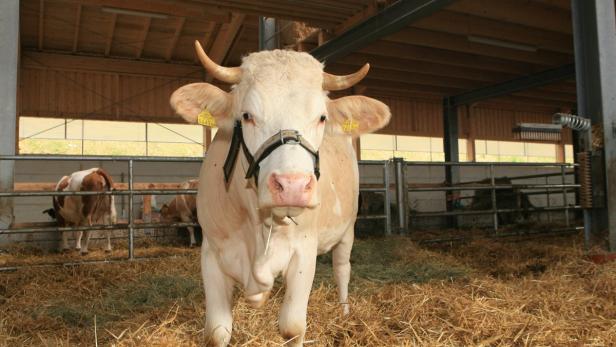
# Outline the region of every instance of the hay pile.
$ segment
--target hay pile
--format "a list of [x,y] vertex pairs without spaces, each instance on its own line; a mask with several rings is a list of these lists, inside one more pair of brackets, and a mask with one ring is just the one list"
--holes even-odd
[[[616,263],[597,265],[585,261],[576,237],[517,242],[477,241],[455,247],[419,248],[405,238],[357,241],[352,260],[354,268],[350,299],[353,311],[347,319],[340,316],[328,255],[319,259],[318,271],[309,306],[307,339],[317,346],[424,346],[477,345],[488,346],[511,345],[612,345],[616,339]],[[203,343],[204,300],[199,273],[198,251],[194,250],[184,257],[126,264],[85,265],[76,267],[31,269],[0,275],[0,345],[49,345],[53,346],[94,345],[95,335],[99,345],[132,346],[195,346]],[[234,311],[233,345],[278,346],[285,342],[277,333],[277,316],[283,296],[279,283],[268,304],[262,309],[250,309],[239,294]]]

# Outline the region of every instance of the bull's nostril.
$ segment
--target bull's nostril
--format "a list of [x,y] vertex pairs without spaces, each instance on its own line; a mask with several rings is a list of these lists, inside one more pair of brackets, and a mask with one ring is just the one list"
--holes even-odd
[[281,183],[276,180],[274,180],[274,187],[277,191],[282,192],[284,191],[284,188]]
[[308,192],[312,190],[314,181],[313,182],[312,176],[309,181],[306,185],[304,189],[305,192]]

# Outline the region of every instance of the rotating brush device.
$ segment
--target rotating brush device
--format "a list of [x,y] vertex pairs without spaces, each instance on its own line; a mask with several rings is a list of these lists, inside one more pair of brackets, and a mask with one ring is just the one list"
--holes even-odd
[[568,127],[576,131],[585,131],[589,130],[591,125],[589,119],[582,117],[564,113],[554,113],[552,124],[544,123],[519,123],[513,130],[516,139],[522,140],[543,141],[553,141],[557,142],[561,140],[562,135],[561,131],[563,127]]

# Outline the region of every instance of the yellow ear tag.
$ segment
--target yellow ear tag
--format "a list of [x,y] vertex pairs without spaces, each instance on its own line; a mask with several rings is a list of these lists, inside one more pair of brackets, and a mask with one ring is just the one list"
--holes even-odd
[[342,127],[344,132],[350,133],[359,128],[359,123],[355,121],[351,118],[343,122],[343,123]]
[[215,119],[212,115],[207,109],[203,109],[199,114],[198,116],[197,123],[204,126],[211,127],[216,127],[216,121]]

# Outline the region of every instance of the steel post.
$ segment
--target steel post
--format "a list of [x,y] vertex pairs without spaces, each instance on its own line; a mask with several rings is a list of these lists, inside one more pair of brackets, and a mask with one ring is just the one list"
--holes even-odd
[[128,204],[128,259],[133,261],[134,257],[134,206],[133,183],[134,179],[133,172],[133,160],[128,160],[128,185],[129,189]]
[[596,246],[603,247],[604,241],[608,240],[609,251],[616,251],[616,54],[616,38],[614,34],[615,20],[615,6],[613,1],[571,0],[573,27],[578,113],[591,119],[592,125],[602,127],[604,144],[602,149],[592,147],[592,132],[581,133],[579,147],[581,151],[593,151],[592,176],[593,193],[593,208],[584,210],[586,240],[590,247]]
[[[567,189],[563,187],[562,191],[563,197],[563,205],[565,208],[564,213],[565,217],[565,221],[567,228],[570,224],[569,215],[568,203],[568,200]],[[561,168],[561,184],[565,185],[566,183],[566,173],[565,168],[563,165]]]
[[405,174],[405,163],[403,158],[393,158],[395,169],[396,200],[397,201],[398,217],[398,233],[408,233],[407,216],[407,208],[406,204],[407,198],[407,188]]
[[495,232],[497,232],[499,227],[498,220],[498,212],[496,194],[495,172],[495,168],[493,164],[489,166],[490,177],[491,191],[491,203],[493,214],[493,228]]
[[[18,0],[5,0],[0,2],[0,155],[14,155],[16,150],[17,101],[17,93],[19,50],[19,31],[20,5]],[[14,182],[14,161],[5,161],[0,164],[0,191],[12,191]],[[0,227],[9,226],[13,221],[13,199],[0,199]]]
[[386,217],[385,220],[385,232],[388,237],[392,234],[390,199],[390,181],[389,166],[390,162],[386,161],[383,165],[383,172],[384,178],[383,176],[384,192],[384,213]]

